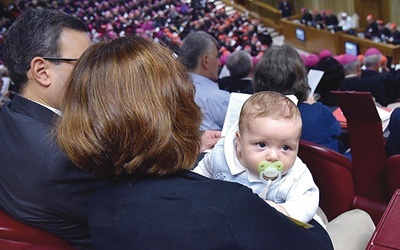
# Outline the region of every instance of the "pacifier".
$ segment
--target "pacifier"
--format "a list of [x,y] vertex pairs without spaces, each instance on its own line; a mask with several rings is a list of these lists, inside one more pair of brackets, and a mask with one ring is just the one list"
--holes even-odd
[[279,181],[281,178],[283,169],[284,169],[283,163],[280,161],[276,161],[272,163],[271,163],[267,161],[261,161],[257,166],[257,170],[259,174],[259,177],[262,182],[266,184]]

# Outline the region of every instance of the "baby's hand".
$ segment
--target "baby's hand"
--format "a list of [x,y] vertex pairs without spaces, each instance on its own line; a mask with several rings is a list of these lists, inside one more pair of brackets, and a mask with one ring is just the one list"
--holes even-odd
[[269,200],[265,200],[267,203],[278,211],[287,216],[289,216],[289,215],[283,207],[279,205],[274,202]]

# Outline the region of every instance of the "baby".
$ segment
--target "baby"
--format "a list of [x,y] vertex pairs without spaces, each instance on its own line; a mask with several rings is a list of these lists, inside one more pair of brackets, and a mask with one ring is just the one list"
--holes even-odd
[[206,154],[193,171],[206,177],[240,183],[247,186],[277,210],[288,216],[305,223],[309,222],[314,216],[322,224],[321,220],[316,214],[319,203],[319,191],[313,180],[311,173],[303,162],[297,156],[300,137],[302,130],[302,122],[299,110],[293,102],[281,93],[264,91],[252,95],[244,104],[241,110],[238,124],[234,125],[227,133],[225,137],[220,139],[211,152]]

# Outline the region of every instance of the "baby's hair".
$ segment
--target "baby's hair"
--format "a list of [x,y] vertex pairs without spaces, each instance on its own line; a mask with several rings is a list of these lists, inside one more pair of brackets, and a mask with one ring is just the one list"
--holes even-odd
[[296,104],[284,95],[280,93],[276,92],[268,91],[262,91],[252,95],[243,105],[240,113],[239,122],[239,130],[242,130],[244,124],[252,121],[257,118],[266,117],[278,120],[282,119],[293,120],[301,120],[300,112]]

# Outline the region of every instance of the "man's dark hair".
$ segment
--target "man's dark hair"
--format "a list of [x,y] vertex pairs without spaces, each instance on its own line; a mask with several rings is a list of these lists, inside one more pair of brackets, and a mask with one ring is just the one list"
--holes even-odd
[[79,19],[73,16],[60,11],[48,9],[33,9],[29,9],[20,16],[16,20],[6,33],[4,45],[5,51],[4,60],[10,74],[11,79],[16,86],[18,93],[22,90],[28,79],[27,74],[32,59],[37,56],[46,57],[60,57],[60,47],[59,40],[63,29],[67,28],[79,31],[88,32],[87,26]]

